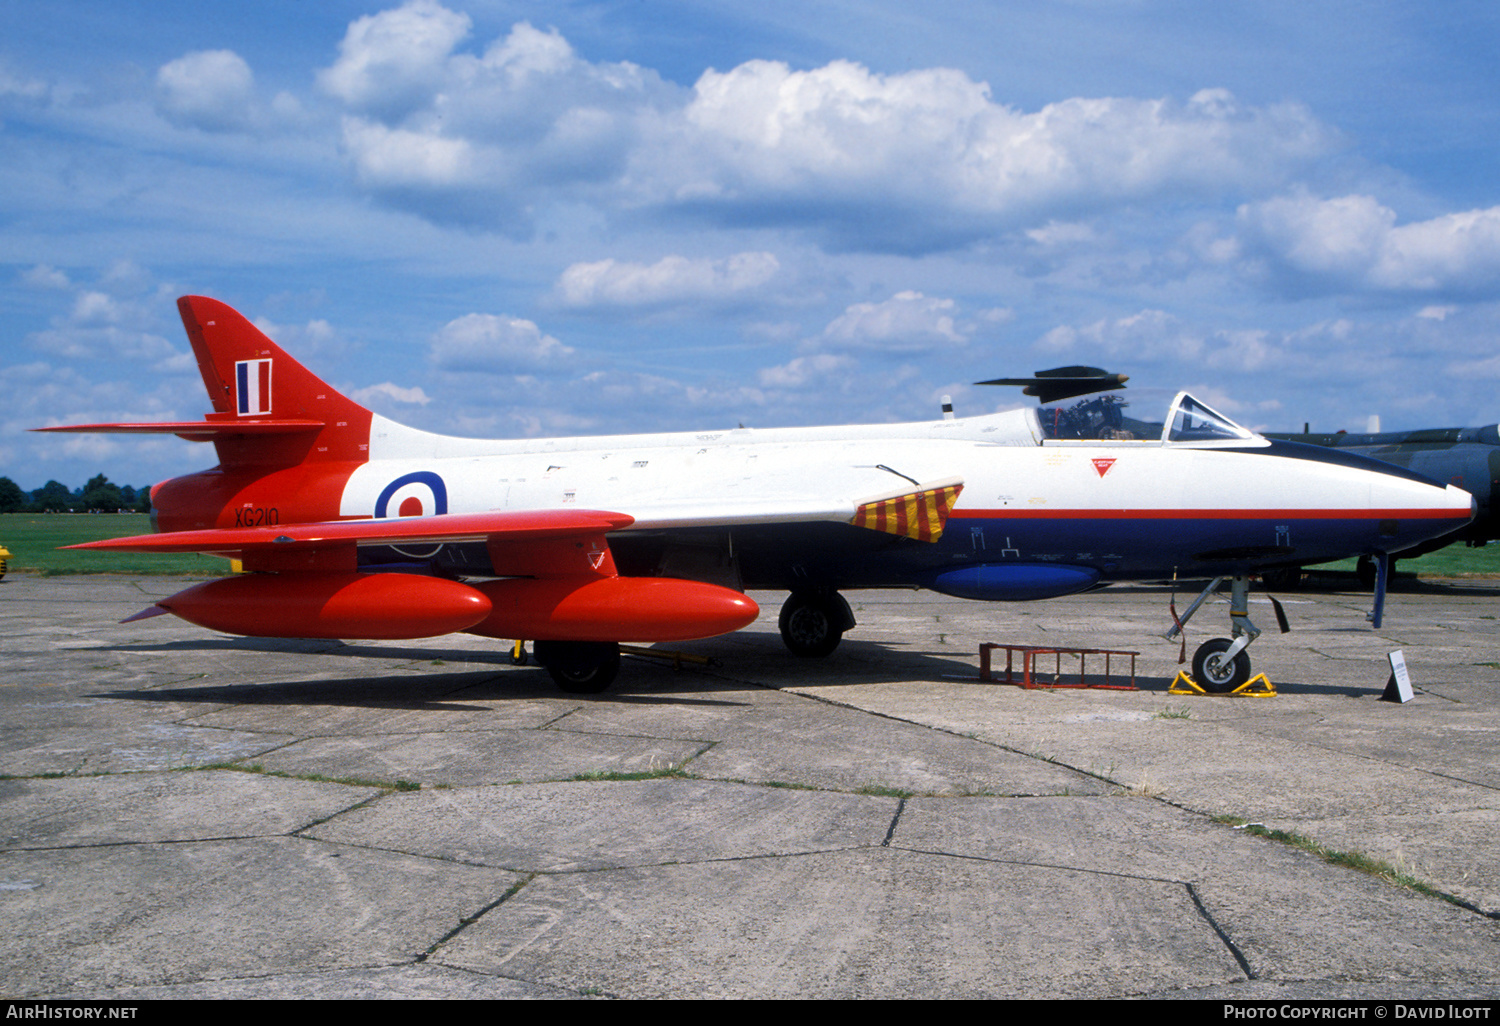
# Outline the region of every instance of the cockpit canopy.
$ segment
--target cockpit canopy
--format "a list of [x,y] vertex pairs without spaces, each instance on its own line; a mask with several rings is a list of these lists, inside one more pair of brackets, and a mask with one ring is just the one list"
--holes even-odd
[[[1266,444],[1261,436],[1239,425],[1185,392],[1180,392],[1172,400],[1163,418],[1137,419],[1131,398],[1114,393],[1067,399],[1044,405],[1036,410],[1045,442],[1090,441],[1225,445]],[[1149,405],[1149,395],[1135,394],[1141,398]]]

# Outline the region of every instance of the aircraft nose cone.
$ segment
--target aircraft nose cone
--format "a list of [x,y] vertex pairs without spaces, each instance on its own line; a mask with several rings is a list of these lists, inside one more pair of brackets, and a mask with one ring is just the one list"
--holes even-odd
[[1387,552],[1399,552],[1425,541],[1460,529],[1472,519],[1477,511],[1477,502],[1470,493],[1454,485],[1439,485],[1435,482],[1425,488],[1413,488],[1405,481],[1393,482],[1386,502],[1377,501],[1371,505],[1385,507],[1386,516],[1379,523],[1380,549]]
[[1307,508],[1323,509],[1321,530],[1305,522],[1296,540],[1299,558],[1327,560],[1342,558],[1351,553],[1400,552],[1460,529],[1475,516],[1476,500],[1463,488],[1438,482],[1410,470],[1363,455],[1287,442],[1272,442],[1270,452],[1288,459],[1279,472],[1281,485]]

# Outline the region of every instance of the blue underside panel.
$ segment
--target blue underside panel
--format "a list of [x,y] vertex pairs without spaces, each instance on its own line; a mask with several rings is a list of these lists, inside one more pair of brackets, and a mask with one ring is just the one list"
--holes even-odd
[[1118,517],[1045,519],[953,518],[939,547],[951,562],[958,558],[988,565],[1014,562],[1097,570],[1105,580],[1138,579],[1169,575],[1173,570],[1198,573],[1251,572],[1263,567],[1316,563],[1377,550],[1398,551],[1438,532],[1444,527],[1462,526],[1459,518],[1446,525],[1429,520],[1389,520],[1372,513],[1369,517],[1300,517],[1293,511],[1258,518],[1200,517],[1142,518]]
[[[629,576],[653,576],[676,545],[732,552],[746,587],[774,589],[927,588],[957,597],[1015,601],[1051,598],[1079,592],[1105,581],[1165,579],[1174,574],[1208,576],[1257,572],[1268,568],[1312,564],[1367,552],[1400,550],[1465,521],[1392,520],[1375,513],[1338,518],[1285,511],[1250,517],[1213,515],[1061,517],[954,515],[937,544],[902,538],[849,525],[824,522],[754,525],[733,529],[713,528],[613,534],[610,543],[621,572]],[[463,576],[490,574],[488,551],[482,542],[434,546],[433,571]],[[361,565],[414,560],[424,554],[385,547],[360,549]]]
[[1097,584],[1101,576],[1099,571],[1090,568],[1050,564],[1005,563],[1001,564],[979,564],[927,575],[922,582],[923,586],[946,595],[968,599],[1010,601],[1025,601],[1058,597],[1083,591]]

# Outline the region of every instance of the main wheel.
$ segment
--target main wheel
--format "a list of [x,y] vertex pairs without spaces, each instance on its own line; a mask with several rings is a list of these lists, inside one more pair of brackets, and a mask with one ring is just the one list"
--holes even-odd
[[1231,659],[1225,659],[1224,654],[1232,645],[1232,640],[1220,638],[1207,641],[1196,650],[1193,660],[1193,679],[1205,692],[1217,694],[1231,693],[1249,679],[1251,666],[1247,652],[1243,649]]
[[818,594],[805,592],[793,592],[783,605],[779,617],[779,628],[784,644],[796,656],[812,658],[825,657],[837,649],[844,631],[842,611],[834,605],[835,599]]
[[619,644],[611,642],[576,642],[536,641],[533,646],[532,654],[564,692],[579,694],[595,694],[605,691],[616,677],[620,666]]
[[1303,571],[1301,567],[1291,567],[1287,568],[1279,568],[1263,571],[1260,576],[1267,587],[1283,590],[1294,590],[1300,587]]

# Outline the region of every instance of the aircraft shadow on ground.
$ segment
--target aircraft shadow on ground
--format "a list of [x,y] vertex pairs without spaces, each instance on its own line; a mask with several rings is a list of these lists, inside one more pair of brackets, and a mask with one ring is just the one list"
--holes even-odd
[[[980,682],[973,655],[966,648],[949,654],[913,650],[914,643],[846,639],[829,659],[799,659],[786,652],[775,632],[743,632],[727,637],[653,647],[663,658],[626,655],[617,683],[599,695],[570,695],[559,690],[544,670],[533,662],[516,666],[509,649],[479,650],[436,645],[392,647],[313,639],[271,639],[222,636],[148,644],[100,646],[109,651],[189,654],[232,651],[315,655],[323,659],[358,658],[400,664],[390,671],[335,678],[277,679],[258,682],[105,692],[92,697],[153,702],[194,702],[243,705],[328,705],[414,711],[478,711],[497,701],[558,699],[607,703],[737,705],[744,702],[710,697],[713,693],[750,687],[800,690],[922,681],[991,687],[1019,686],[998,681]],[[1366,696],[1380,694],[1384,683],[1367,688],[1329,687],[1296,682],[1276,682],[1282,694]],[[1054,665],[1039,666],[1034,676],[1045,691],[1051,683],[1074,684],[1077,680],[1076,665],[1063,661],[1061,677],[1054,677]],[[1100,664],[1089,662],[1088,684],[1130,684],[1130,671],[1115,664],[1106,680]],[[1166,695],[1174,677],[1142,675],[1134,677],[1136,691]],[[669,654],[679,652],[689,657],[678,669]],[[1109,694],[1107,689],[1089,688],[1096,694]],[[997,676],[1003,669],[1003,659],[996,664]]]
[[88,697],[129,701],[248,706],[339,706],[401,711],[483,712],[489,707],[478,703],[496,699],[537,697],[544,689],[495,688],[492,683],[498,678],[494,670],[414,676],[409,673],[300,681],[277,680],[265,682],[100,692]]
[[242,705],[330,705],[414,711],[484,711],[492,702],[541,699],[631,703],[742,705],[739,701],[694,697],[684,692],[710,692],[744,688],[743,684],[699,672],[679,672],[657,660],[628,658],[617,685],[601,695],[580,695],[561,692],[544,669],[530,660],[517,666],[508,647],[494,651],[431,646],[399,647],[353,644],[317,639],[278,639],[220,636],[160,643],[99,646],[104,651],[174,653],[178,654],[238,652],[315,655],[324,660],[353,659],[380,660],[393,665],[391,670],[336,678],[288,679],[284,676],[263,681],[103,692],[90,697],[153,702],[194,702]]
[[[600,695],[563,694],[540,667],[515,667],[499,672],[488,670],[415,674],[410,672],[298,681],[283,679],[262,682],[99,692],[88,697],[131,701],[253,706],[331,706],[417,712],[485,712],[496,702],[550,700],[637,704],[745,705],[744,701],[685,695],[681,686],[666,694],[659,688],[639,694],[627,683]],[[695,674],[692,692],[743,690],[740,686]]]
[[[533,660],[516,666],[509,649],[479,650],[434,645],[391,647],[313,639],[279,639],[221,636],[156,643],[99,646],[104,651],[181,654],[238,652],[317,656],[320,660],[365,659],[400,665],[398,669],[337,678],[286,679],[106,692],[92,697],[145,701],[270,705],[345,705],[387,709],[469,711],[485,708],[469,703],[514,700],[556,699],[611,703],[740,705],[744,702],[702,696],[729,690],[924,680],[976,679],[973,664],[959,655],[940,657],[901,651],[901,644],[846,640],[831,660],[801,660],[786,652],[776,634],[743,635],[651,648],[663,657],[625,655],[620,676],[609,690],[594,696],[563,693]],[[678,669],[670,659],[678,651],[690,657]]]

